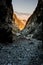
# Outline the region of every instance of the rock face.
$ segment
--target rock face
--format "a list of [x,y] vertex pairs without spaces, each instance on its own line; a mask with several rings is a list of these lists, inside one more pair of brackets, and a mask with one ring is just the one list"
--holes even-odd
[[0,42],[3,43],[8,42],[12,42],[12,19],[13,11],[12,4],[12,0],[0,0]]
[[[8,44],[8,45],[2,44],[2,43],[0,43],[0,65],[43,65],[43,50],[41,49],[41,46],[42,46],[42,41],[39,40],[37,40],[37,38],[36,39],[30,38],[22,35],[20,36],[19,32],[16,36],[15,35],[13,35],[16,40],[14,40],[12,44]],[[0,7],[1,9],[0,9],[0,41],[2,42],[3,41],[3,42],[9,42],[9,39],[10,39],[10,41],[12,41],[12,34],[11,31],[12,31],[12,28],[9,26],[9,23],[10,23],[10,25],[12,25],[11,20],[10,19],[12,19],[12,16],[11,16],[13,12],[12,12],[12,5],[11,5],[11,0],[0,0]],[[24,30],[24,34],[25,34],[29,36],[30,35],[30,32],[31,32],[31,34],[33,34],[34,37],[34,34],[36,34],[38,32],[38,33],[41,32],[41,26],[42,26],[42,22],[39,23],[39,22],[36,21],[37,20],[37,16],[36,15],[33,15],[33,17],[31,17],[31,20],[29,20],[31,22],[30,25],[29,24],[27,26],[26,29]],[[42,2],[42,0],[39,1]],[[6,10],[6,7],[7,7],[7,10]],[[25,30],[28,32],[25,32]],[[34,20],[32,21],[32,19]],[[1,4],[4,4],[4,5]],[[6,4],[6,7],[5,7]],[[11,37],[10,37],[11,34]],[[8,5],[8,4],[10,4]],[[38,22],[36,23],[36,22]],[[36,27],[38,27],[36,28]],[[38,32],[38,31],[40,31]],[[17,36],[17,38],[16,37]],[[3,6],[4,6],[4,7]],[[2,15],[1,14],[2,14]],[[3,16],[4,16],[4,17]],[[36,18],[35,17],[36,17]],[[8,27],[8,28],[7,28]],[[27,30],[28,29],[28,30]],[[35,30],[36,30],[36,31]],[[32,31],[32,32],[31,31]],[[22,33],[22,32],[21,33]],[[40,33],[41,34],[41,33]],[[39,34],[38,35],[39,35]],[[38,36],[37,36],[38,37]],[[5,38],[4,38],[5,37]],[[19,37],[19,38],[18,38]]]
[[43,0],[38,0],[38,2],[37,6],[35,10],[31,16],[27,21],[26,29],[24,30],[27,30],[26,35],[28,35],[32,34],[32,38],[36,38],[37,39],[42,40],[42,35],[43,31],[42,33],[42,27],[43,15]]
[[35,21],[37,25],[38,23],[38,25],[35,30],[33,36],[33,38],[36,38],[42,40],[42,35],[43,31],[42,33],[42,28],[43,16],[43,0],[40,1],[40,0],[39,1],[38,5],[36,9],[36,14],[37,20]]

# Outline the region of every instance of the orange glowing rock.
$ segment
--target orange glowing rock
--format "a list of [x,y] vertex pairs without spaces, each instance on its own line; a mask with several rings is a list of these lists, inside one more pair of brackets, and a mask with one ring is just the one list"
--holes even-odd
[[26,24],[26,20],[21,20],[18,18],[17,17],[15,13],[13,16],[13,19],[16,25],[19,29],[19,30],[23,30]]

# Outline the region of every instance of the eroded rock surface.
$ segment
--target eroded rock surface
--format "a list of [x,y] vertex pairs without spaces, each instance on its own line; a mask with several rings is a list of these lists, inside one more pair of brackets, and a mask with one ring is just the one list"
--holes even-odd
[[[41,19],[39,20],[39,22],[36,23],[36,20],[38,20],[36,16],[33,16],[33,18],[30,20],[32,24],[32,26],[31,26],[31,24],[26,27],[26,29],[22,32],[22,35],[21,34],[16,34],[16,35],[14,35],[14,40],[12,44],[8,44],[8,45],[2,44],[2,43],[0,43],[0,65],[43,65],[43,49],[42,49],[42,39],[40,38],[40,39],[38,38],[39,40],[37,40],[37,38],[35,39],[32,38],[32,36],[37,35],[35,33],[39,33],[37,31],[39,31],[40,34],[42,34],[40,32],[41,31],[41,25],[42,25]],[[10,4],[9,5],[7,4],[8,11],[11,11],[10,13],[8,12],[8,14],[9,16],[8,16],[8,19],[6,20],[7,15],[5,16],[5,18],[1,17],[2,19],[0,19],[1,26],[0,26],[0,31],[3,30],[2,32],[0,32],[0,34],[2,34],[2,32],[3,32],[4,35],[6,35],[8,30],[10,30],[10,32],[12,31],[10,30],[11,28],[9,27],[9,25],[7,26],[7,24],[6,25],[7,27],[9,27],[9,28],[5,29],[6,27],[4,27],[5,26],[5,24],[4,24],[4,26],[3,25],[2,23],[8,23],[9,22],[8,20],[9,20],[9,17],[11,17],[10,19],[12,19],[11,15],[9,15],[9,14],[11,14],[12,11],[11,10],[12,10],[12,6],[11,9],[10,9],[10,7],[11,5],[10,4],[11,4],[11,0],[0,0],[0,6],[3,6],[1,5],[2,2],[3,4],[6,5],[4,4],[4,1],[9,3],[10,2]],[[3,8],[1,9],[0,12],[2,12],[2,15],[0,14],[0,16],[7,14],[7,13],[3,13],[6,12],[7,10],[6,11],[4,11],[6,8],[4,7],[4,10],[2,10]],[[42,0],[39,0],[42,3],[43,1]],[[11,33],[9,33],[9,36],[10,36],[10,34],[12,35]],[[3,38],[2,39],[0,38],[1,41],[3,40]],[[7,42],[9,37],[8,37],[7,40]],[[3,21],[3,20],[6,20],[6,21]],[[4,39],[4,41],[7,39]],[[38,12],[40,12],[37,10]],[[35,19],[34,17],[36,17]],[[34,20],[32,21],[32,19]],[[29,34],[31,32],[31,34]],[[11,23],[11,20],[10,20]],[[36,28],[36,27],[38,27]],[[35,30],[37,30],[35,31]],[[25,32],[25,31],[27,31]],[[31,35],[33,35],[31,36]],[[5,37],[6,38],[6,36]],[[37,36],[37,37],[39,37]],[[10,37],[12,39],[12,38]],[[41,7],[42,7],[42,6]],[[9,9],[10,9],[10,10]],[[1,10],[2,10],[2,11]],[[4,12],[3,11],[4,11]],[[35,21],[35,22],[34,21]],[[30,27],[29,26],[30,26]],[[32,27],[33,27],[33,28]],[[3,28],[4,28],[4,29]],[[31,29],[32,28],[32,29]],[[31,30],[30,29],[31,29]],[[31,31],[32,31],[32,32]],[[5,34],[6,33],[6,34]],[[39,35],[39,34],[38,34]],[[0,35],[1,36],[1,35]],[[2,36],[3,37],[3,36]],[[29,36],[30,36],[30,37]],[[41,40],[40,39],[41,39]]]
[[[37,6],[35,10],[28,20],[27,22],[26,28],[24,29],[24,32],[23,32],[24,35],[24,32],[25,32],[25,35],[29,35],[32,34],[32,38],[36,38],[36,39],[43,40],[42,36],[43,32],[42,32],[42,22],[43,22],[43,0],[38,0],[38,3]],[[26,32],[25,32],[26,31]]]
[[12,19],[13,11],[12,4],[12,0],[0,0],[0,42],[4,43],[8,42],[12,42]]

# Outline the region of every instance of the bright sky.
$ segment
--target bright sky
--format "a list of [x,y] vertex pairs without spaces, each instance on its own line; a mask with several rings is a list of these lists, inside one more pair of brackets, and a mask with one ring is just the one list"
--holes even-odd
[[14,11],[25,13],[31,13],[32,14],[36,7],[38,2],[38,0],[12,0],[13,7]]

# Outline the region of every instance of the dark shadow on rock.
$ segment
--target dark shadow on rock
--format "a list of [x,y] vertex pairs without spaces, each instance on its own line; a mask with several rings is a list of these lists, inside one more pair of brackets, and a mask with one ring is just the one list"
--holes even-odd
[[12,43],[12,22],[13,10],[12,4],[12,0],[0,0],[0,43]]
[[43,16],[43,0],[38,0],[38,2],[37,6],[35,10],[28,20],[27,19],[27,23],[26,27],[28,30],[27,34],[28,33],[29,34],[33,34],[32,38],[38,39],[39,40],[43,40],[42,36],[43,32],[42,33],[42,28]]
[[[43,34],[42,27],[43,22],[42,24],[43,20],[43,0],[38,0],[38,2],[37,6],[35,10],[28,20],[27,19],[27,24],[24,30],[28,31],[26,32],[28,33],[24,33],[27,35],[31,35],[32,33],[32,38],[43,41],[43,37],[42,38]],[[42,43],[42,49],[43,47],[43,42]]]

